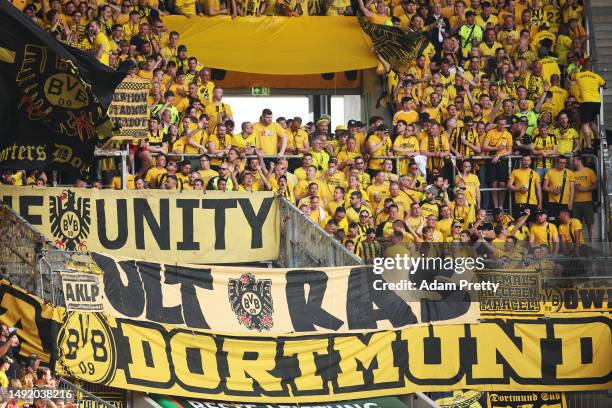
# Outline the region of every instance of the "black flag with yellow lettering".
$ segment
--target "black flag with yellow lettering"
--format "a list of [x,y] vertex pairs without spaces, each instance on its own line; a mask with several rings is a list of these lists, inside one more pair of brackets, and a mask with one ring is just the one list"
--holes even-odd
[[56,169],[68,172],[82,179],[87,177],[94,155],[95,145],[99,140],[109,136],[113,126],[107,114],[114,90],[126,74],[125,69],[115,71],[101,64],[92,56],[59,42],[6,0],[0,2],[0,169]]
[[426,36],[421,33],[410,31],[405,32],[401,29],[397,27],[375,24],[370,22],[360,15],[358,18],[362,30],[371,38],[375,51],[388,62],[391,68],[396,72],[407,72],[409,67],[416,59],[427,47],[430,43]]

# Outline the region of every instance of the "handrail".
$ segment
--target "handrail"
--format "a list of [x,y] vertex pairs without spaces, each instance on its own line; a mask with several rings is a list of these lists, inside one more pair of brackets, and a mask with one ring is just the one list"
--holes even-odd
[[89,398],[96,401],[97,403],[101,404],[107,408],[115,408],[113,405],[107,402],[93,394],[76,385],[65,379],[59,376],[60,383],[66,387],[72,389],[72,391],[76,393],[76,392],[81,393],[85,395]]

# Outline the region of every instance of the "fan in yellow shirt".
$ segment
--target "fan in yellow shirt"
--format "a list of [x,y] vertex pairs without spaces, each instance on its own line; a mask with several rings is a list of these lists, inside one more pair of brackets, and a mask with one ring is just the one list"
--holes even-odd
[[410,160],[414,160],[418,157],[419,161],[425,164],[425,158],[420,155],[420,145],[418,139],[415,135],[415,130],[414,126],[406,124],[404,120],[397,121],[396,129],[397,135],[392,147],[393,153],[397,156],[409,156],[410,159],[401,159],[399,165],[399,174],[403,175],[408,173]]
[[248,154],[250,155],[255,153],[255,150],[257,146],[257,138],[253,131],[253,124],[250,122],[243,122],[241,126],[241,132],[236,134],[232,136],[231,143],[232,146],[237,148],[241,153]]
[[559,239],[557,227],[553,224],[547,221],[547,212],[543,210],[538,210],[536,213],[536,222],[530,226],[529,239],[530,245],[535,246],[545,245],[552,249],[553,254],[557,254]]
[[573,205],[575,180],[573,171],[566,168],[567,162],[567,158],[564,156],[559,156],[557,159],[556,167],[548,171],[544,177],[543,188],[548,194],[549,211],[551,211],[551,215],[557,217],[560,206],[571,209]]
[[577,250],[579,246],[585,243],[583,235],[583,224],[576,218],[571,218],[571,210],[564,209],[560,211],[558,218],[559,222],[558,231],[560,240],[565,246],[566,251]]
[[542,202],[542,194],[539,174],[531,169],[531,158],[525,155],[521,160],[521,168],[513,170],[508,182],[508,189],[514,192],[515,210],[517,216],[523,208],[530,208],[533,214],[537,206],[541,206]]
[[209,126],[208,128],[210,133],[214,132],[217,124],[218,123],[224,122],[229,119],[233,121],[233,113],[230,105],[226,104],[222,102],[223,94],[224,94],[223,89],[219,87],[214,87],[213,94],[210,103],[205,106],[205,112],[208,116]]
[[289,127],[285,131],[287,138],[287,153],[295,155],[301,155],[305,153],[310,149],[308,133],[301,127],[302,123],[302,119],[299,117],[294,117]]
[[254,124],[253,131],[257,139],[258,147],[262,150],[264,155],[275,156],[284,156],[287,145],[287,137],[285,129],[279,124],[273,121],[272,111],[269,109],[264,109],[260,118],[260,121]]
[[101,30],[97,23],[98,22],[91,22],[89,30],[90,31],[89,36],[93,39],[92,42],[96,58],[103,64],[108,66],[111,48],[108,38],[106,36]]

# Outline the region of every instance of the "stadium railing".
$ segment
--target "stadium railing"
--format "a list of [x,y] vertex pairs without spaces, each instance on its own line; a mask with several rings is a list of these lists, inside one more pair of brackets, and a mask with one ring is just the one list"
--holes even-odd
[[283,267],[323,267],[357,265],[362,264],[362,260],[347,249],[327,233],[311,219],[300,211],[297,207],[283,197],[280,206],[280,234],[281,238],[280,255],[277,263]]
[[[598,127],[598,134],[600,142],[599,147],[599,154],[600,160],[598,168],[598,175],[600,182],[600,193],[602,208],[601,220],[602,236],[609,239],[611,230],[612,214],[612,185],[608,185],[612,182],[612,164],[610,161],[609,147],[607,141],[604,111],[605,101],[604,89],[600,89],[600,96],[601,100]],[[595,33],[593,21],[593,12],[591,2],[584,2],[585,16],[585,29],[587,37],[586,44],[586,49],[592,60],[595,71],[600,71],[601,66],[598,63],[597,47],[595,41]]]

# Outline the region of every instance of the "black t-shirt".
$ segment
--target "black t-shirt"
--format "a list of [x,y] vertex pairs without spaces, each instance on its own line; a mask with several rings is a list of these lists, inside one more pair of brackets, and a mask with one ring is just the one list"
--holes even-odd
[[139,33],[131,38],[130,43],[131,45],[135,46],[138,52],[142,52],[142,48],[145,43],[150,43],[149,39],[147,37],[143,37]]

